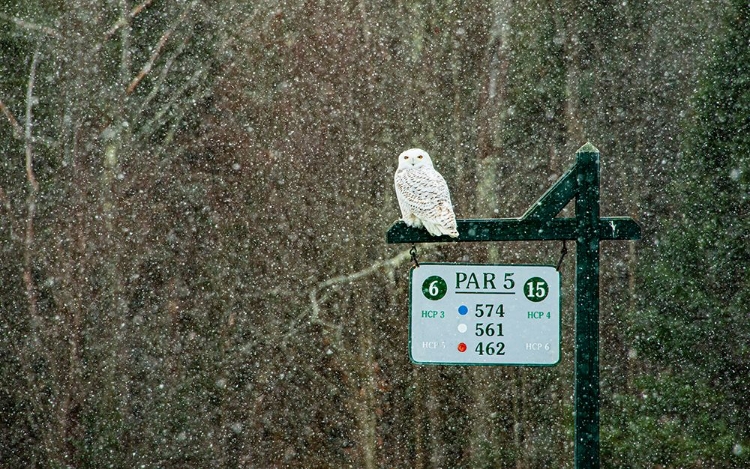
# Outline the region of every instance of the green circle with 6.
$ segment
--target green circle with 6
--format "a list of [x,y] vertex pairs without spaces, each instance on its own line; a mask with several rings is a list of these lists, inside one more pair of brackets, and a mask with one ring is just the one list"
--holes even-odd
[[435,275],[429,277],[423,282],[422,287],[422,292],[426,298],[434,301],[439,300],[444,297],[447,292],[447,284],[445,280],[439,276]]

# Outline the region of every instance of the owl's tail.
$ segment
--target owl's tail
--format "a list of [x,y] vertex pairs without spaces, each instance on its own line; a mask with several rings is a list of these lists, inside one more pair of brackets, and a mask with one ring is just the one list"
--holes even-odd
[[444,224],[431,222],[424,220],[423,221],[424,226],[427,230],[432,236],[438,236],[447,235],[451,237],[456,238],[460,236],[455,225],[449,226],[445,226]]
[[458,238],[459,236],[459,234],[456,228],[454,227],[450,228],[443,231],[443,234],[445,234],[449,236],[454,238]]

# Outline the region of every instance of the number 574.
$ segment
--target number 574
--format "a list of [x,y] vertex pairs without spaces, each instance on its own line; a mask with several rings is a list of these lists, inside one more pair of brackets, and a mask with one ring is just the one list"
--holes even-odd
[[491,317],[494,311],[496,317],[504,317],[504,313],[503,304],[494,305],[490,304],[475,304],[475,317],[481,318],[484,317]]

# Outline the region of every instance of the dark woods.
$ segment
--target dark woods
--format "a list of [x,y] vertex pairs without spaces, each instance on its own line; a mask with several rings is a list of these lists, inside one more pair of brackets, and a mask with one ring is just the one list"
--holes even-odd
[[[449,184],[459,218],[518,216],[572,164],[575,150],[589,140],[602,151],[602,215],[631,215],[645,226],[641,243],[603,243],[601,293],[602,459],[605,467],[743,467],[750,459],[748,320],[748,96],[748,5],[741,1],[616,2],[566,1],[503,2],[101,1],[0,1],[0,425],[0,467],[265,467],[540,468],[573,466],[573,263],[570,255],[563,264],[563,347],[561,364],[552,368],[417,367],[409,363],[407,317],[408,247],[384,244],[385,231],[399,216],[392,180],[398,153],[415,145],[427,149]],[[555,264],[562,246],[557,243],[420,246],[420,260]]]

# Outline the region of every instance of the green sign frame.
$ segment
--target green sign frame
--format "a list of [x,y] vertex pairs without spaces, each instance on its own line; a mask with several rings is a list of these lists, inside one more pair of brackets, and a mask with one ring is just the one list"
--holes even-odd
[[[599,281],[600,243],[604,240],[636,240],[641,238],[641,226],[630,217],[600,217],[600,151],[588,142],[577,151],[575,164],[519,218],[477,219],[456,220],[460,238],[432,237],[425,230],[409,227],[401,220],[391,226],[386,235],[387,243],[464,242],[576,240],[575,345],[575,467],[598,469],[600,465],[600,435],[599,330]],[[554,218],[572,199],[575,199],[575,218]]]
[[[409,295],[409,349],[411,362],[419,365],[548,367],[556,366],[560,360],[562,336],[562,307],[561,274],[551,265],[451,263],[433,263],[423,262],[418,269],[411,269]],[[480,269],[491,272],[506,271],[505,277],[493,277],[493,290],[489,293],[479,291],[463,291],[449,287],[443,277],[429,274],[452,274],[460,270],[476,273]],[[479,322],[500,325],[506,332],[494,337],[505,348],[502,359],[478,358],[471,353],[476,343],[488,341],[488,337],[478,338],[472,334],[472,327]],[[542,299],[537,300],[529,297],[525,289],[528,282],[537,279],[545,283],[547,289]],[[551,312],[553,320],[527,316],[528,308],[538,309],[547,297],[556,298],[554,303],[546,305],[548,317]],[[525,341],[532,340],[534,345],[542,345],[545,338],[554,345],[551,349],[536,348],[525,354],[517,348]],[[481,303],[491,307],[489,311],[466,310],[462,313],[456,313],[455,305],[467,305]],[[431,350],[419,350],[418,343],[426,340],[435,341]],[[418,317],[419,308],[433,310],[434,316]],[[451,327],[460,323],[468,325],[470,329],[458,333]],[[469,343],[469,351],[465,348],[456,353],[454,348],[459,342],[465,346]],[[550,282],[539,276],[529,277],[522,284],[523,275],[545,275]],[[524,329],[532,332],[527,335],[518,332]],[[437,347],[438,339],[442,340],[443,347]],[[496,305],[500,308],[494,311],[491,305]],[[549,284],[555,285],[555,289],[549,288]],[[415,359],[415,351],[420,355]]]

